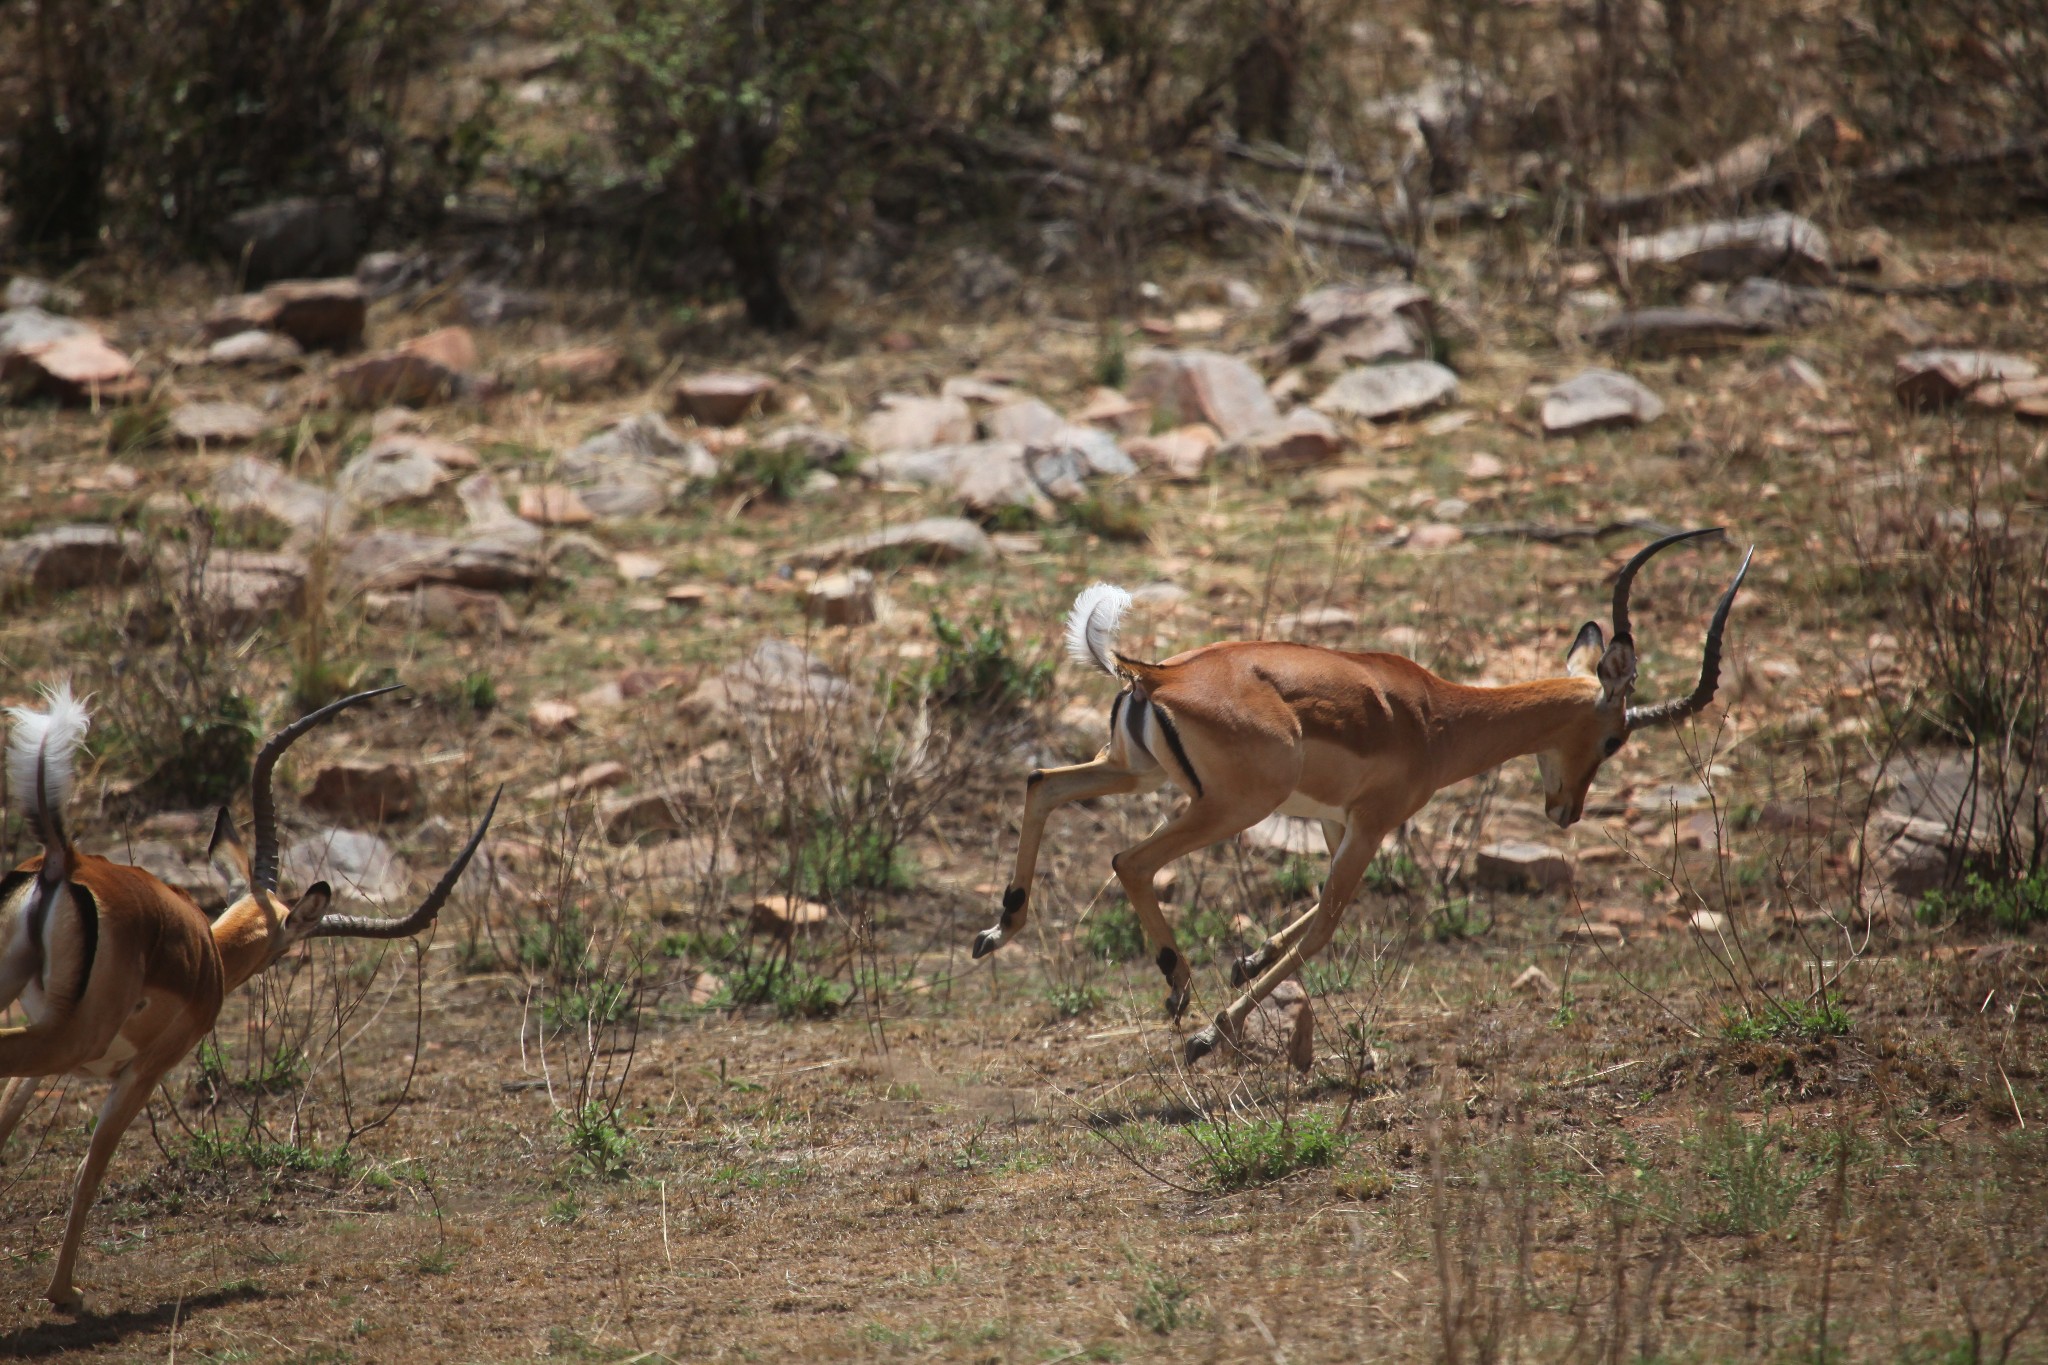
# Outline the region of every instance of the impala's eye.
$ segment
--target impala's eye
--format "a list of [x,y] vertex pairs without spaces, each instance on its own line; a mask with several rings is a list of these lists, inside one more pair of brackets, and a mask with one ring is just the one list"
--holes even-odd
[[1606,740],[1604,746],[1604,755],[1610,757],[1615,754],[1623,744],[1623,737],[1617,736]]

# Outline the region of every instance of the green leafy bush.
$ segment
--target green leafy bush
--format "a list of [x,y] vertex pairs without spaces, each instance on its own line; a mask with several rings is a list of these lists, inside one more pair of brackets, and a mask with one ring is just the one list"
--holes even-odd
[[2048,923],[2048,867],[2042,867],[2016,880],[1997,881],[1974,871],[1967,874],[1960,889],[1926,892],[1915,912],[1920,924],[1932,927],[1952,922],[1970,929],[1994,928],[2013,933],[2025,933],[2035,924]]
[[958,625],[934,609],[929,622],[939,650],[935,659],[917,679],[920,689],[934,704],[996,716],[1012,713],[1049,693],[1056,663],[1050,657],[1026,661],[1018,656],[1009,630],[1000,612],[987,622],[974,617]]
[[1289,1117],[1242,1120],[1224,1118],[1197,1123],[1190,1131],[1213,1183],[1221,1190],[1238,1190],[1279,1180],[1301,1169],[1333,1166],[1347,1150],[1350,1140],[1321,1114],[1302,1114]]

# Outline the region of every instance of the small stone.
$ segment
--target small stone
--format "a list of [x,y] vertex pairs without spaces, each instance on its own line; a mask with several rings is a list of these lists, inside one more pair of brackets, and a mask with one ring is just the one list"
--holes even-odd
[[1177,425],[1204,420],[1229,441],[1277,423],[1280,413],[1256,371],[1243,361],[1221,353],[1199,350],[1144,350],[1132,360],[1131,398],[1146,403]]
[[1099,387],[1090,391],[1087,401],[1074,415],[1074,421],[1108,428],[1126,436],[1143,435],[1150,428],[1151,404],[1135,402],[1112,388]]
[[441,328],[401,344],[398,349],[401,353],[427,359],[458,375],[466,375],[477,367],[479,357],[473,336],[467,328],[459,326]]
[[361,344],[367,316],[367,297],[362,287],[353,278],[291,279],[271,284],[259,293],[231,297],[218,301],[203,325],[208,339],[219,340],[252,330],[280,333],[305,349],[349,350]]
[[571,703],[555,700],[541,700],[532,704],[528,711],[528,724],[535,736],[544,739],[555,739],[564,737],[577,729],[581,714],[580,709]]
[[1342,456],[1345,442],[1335,423],[1321,412],[1297,407],[1277,423],[1234,441],[1221,452],[1221,457],[1250,462],[1256,468],[1280,471],[1296,470],[1330,462]]
[[226,908],[227,898],[219,876],[201,860],[190,855],[185,847],[159,839],[127,840],[123,839],[119,860],[147,872],[174,890],[185,893],[204,911],[210,915]]
[[1625,942],[1622,928],[1615,924],[1597,921],[1574,921],[1562,926],[1559,935],[1560,940],[1567,943],[1588,946],[1617,947]]
[[1325,606],[1298,613],[1284,615],[1275,620],[1273,628],[1282,638],[1303,635],[1344,634],[1356,628],[1358,622],[1355,613],[1339,607]]
[[693,583],[674,586],[664,594],[664,601],[669,605],[691,610],[701,607],[709,598],[712,592],[706,585]]
[[1356,368],[1345,372],[1311,404],[1317,411],[1378,421],[1387,421],[1449,402],[1457,394],[1457,376],[1447,368],[1434,362],[1424,360]]
[[1627,242],[1622,255],[1631,265],[1667,267],[1701,279],[1739,279],[1751,275],[1776,277],[1809,284],[1825,284],[1833,275],[1830,244],[1824,232],[1808,219],[1790,213],[1774,213],[1678,227]]
[[899,394],[884,394],[876,409],[862,424],[862,439],[867,448],[879,454],[927,450],[937,446],[973,442],[976,426],[966,403],[958,398],[929,398]]
[[310,567],[305,559],[295,554],[215,549],[207,559],[199,586],[199,596],[211,618],[229,633],[241,634],[276,616],[302,610]]
[[770,896],[753,901],[748,913],[750,928],[775,938],[787,940],[799,933],[823,928],[831,920],[830,908],[817,902],[781,896]]
[[1631,376],[1610,369],[1594,368],[1582,371],[1567,382],[1552,389],[1543,401],[1541,419],[1546,434],[1562,434],[1606,426],[1632,426],[1656,420],[1665,410],[1665,405],[1655,394]]
[[1506,466],[1499,458],[1489,453],[1479,452],[1472,455],[1461,468],[1461,475],[1470,482],[1488,482],[1502,478],[1506,472]]
[[147,567],[141,540],[135,534],[102,525],[68,525],[49,528],[0,544],[0,589],[9,595],[19,591],[42,596],[81,587],[117,585],[138,579]]
[[1288,332],[1281,345],[1289,362],[1335,369],[1355,364],[1376,364],[1391,360],[1421,358],[1434,325],[1433,304],[1428,292],[1411,284],[1404,283],[1376,286],[1338,285],[1319,288],[1299,298],[1290,313]]
[[819,577],[806,591],[803,605],[805,615],[828,626],[851,626],[869,623],[876,619],[876,597],[873,574],[864,569],[853,568]]
[[728,427],[737,425],[766,406],[775,392],[776,382],[768,376],[745,371],[716,371],[687,376],[678,382],[675,393],[676,411],[706,426]]
[[261,411],[244,404],[229,402],[184,403],[170,414],[169,423],[173,436],[181,442],[194,445],[224,445],[245,443],[260,437],[269,425],[270,419]]
[[551,526],[587,525],[594,521],[594,515],[572,487],[549,484],[525,487],[520,490],[518,515],[522,519],[538,525]]
[[1445,549],[1462,541],[1465,537],[1464,531],[1456,525],[1442,522],[1431,522],[1416,526],[1408,535],[1404,543],[1405,548],[1418,551],[1433,551]]
[[1275,852],[1307,856],[1326,852],[1326,845],[1319,821],[1275,813],[1245,830],[1239,837],[1251,846]]
[[800,712],[828,709],[853,698],[856,689],[813,654],[792,642],[772,638],[763,640],[751,654],[706,679],[682,705],[685,714],[703,717],[755,715],[761,712]]
[[255,287],[274,280],[302,280],[308,277],[343,274],[354,269],[364,235],[364,224],[354,199],[347,196],[312,197],[295,196],[259,204],[227,216],[212,232],[215,243],[239,276]]
[[986,532],[977,523],[961,518],[930,518],[874,532],[855,534],[814,545],[791,556],[789,562],[801,567],[822,567],[847,561],[874,569],[904,562],[944,563],[989,557],[995,552]]
[[0,357],[0,375],[25,378],[30,385],[47,390],[67,402],[120,401],[138,396],[146,387],[128,357],[95,333],[87,332],[20,347]]
[[421,787],[418,770],[409,763],[394,761],[377,762],[356,760],[330,762],[318,769],[303,800],[308,807],[331,817],[359,822],[386,823],[405,820],[414,814],[420,805]]
[[948,377],[941,386],[941,397],[956,398],[966,402],[1000,406],[1019,401],[1020,395],[1011,385],[970,375]]
[[685,832],[680,813],[691,801],[691,792],[687,786],[679,784],[610,799],[602,803],[598,812],[598,822],[608,843],[622,845],[643,840],[650,836],[667,840]]
[[983,425],[990,440],[1028,443],[1053,437],[1067,427],[1066,419],[1044,402],[1034,398],[1025,398],[994,409],[986,415]]
[[1702,933],[1721,934],[1729,928],[1730,920],[1724,913],[1708,910],[1697,910],[1687,920],[1690,927]]
[[1560,993],[1558,985],[1541,967],[1531,964],[1511,984],[1511,989],[1518,992],[1538,994],[1546,998],[1556,999]]
[[212,483],[213,502],[221,510],[229,513],[247,511],[259,513],[306,535],[317,537],[345,532],[351,517],[345,499],[291,475],[270,461],[246,456],[236,459],[217,473]]
[[1520,841],[1510,841],[1486,845],[1479,849],[1475,861],[1475,876],[1480,886],[1490,889],[1514,891],[1526,890],[1539,892],[1569,887],[1575,878],[1571,857],[1563,851],[1542,844]]
[[840,463],[852,452],[852,442],[846,435],[822,427],[805,424],[795,424],[776,429],[756,442],[758,448],[773,453],[796,451],[814,468]]
[[619,379],[625,367],[625,357],[617,347],[602,344],[568,347],[544,353],[534,361],[535,375],[543,385],[576,393],[608,386]]
[[1624,312],[1602,322],[1589,332],[1586,339],[1596,347],[1628,354],[1656,355],[1717,350],[1738,344],[1744,339],[1777,331],[1775,324],[1744,318],[1724,308],[1696,306],[1688,307],[1653,307]]
[[635,552],[620,552],[614,556],[614,566],[621,579],[628,583],[647,582],[659,577],[666,569],[666,562],[657,556]]
[[1899,359],[1895,367],[1895,393],[1900,403],[1908,408],[1945,406],[1964,398],[1980,385],[2030,380],[2039,373],[2037,366],[2018,356],[1980,351],[1933,349],[1913,352]]
[[551,805],[559,801],[572,799],[598,791],[616,788],[628,781],[629,773],[625,765],[616,761],[601,761],[533,789],[526,794],[526,800],[536,804]]
[[349,408],[375,409],[393,405],[424,407],[445,401],[460,391],[462,375],[426,356],[400,351],[367,356],[335,368],[330,376],[339,399]]
[[1140,463],[1177,482],[1196,482],[1203,477],[1208,460],[1218,447],[1219,437],[1213,428],[1204,423],[1194,423],[1153,436],[1131,437],[1126,447],[1131,456]]
[[224,366],[245,366],[263,368],[295,366],[303,360],[304,349],[289,336],[261,329],[251,329],[234,333],[211,343],[205,353],[206,363]]
[[349,461],[335,477],[335,490],[355,507],[378,508],[424,499],[455,477],[455,469],[476,464],[476,457],[463,446],[406,433],[397,433],[373,442]]

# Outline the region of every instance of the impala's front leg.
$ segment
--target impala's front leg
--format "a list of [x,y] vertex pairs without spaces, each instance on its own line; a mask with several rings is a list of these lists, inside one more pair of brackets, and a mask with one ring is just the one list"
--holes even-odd
[[1186,1046],[1186,1060],[1190,1065],[1213,1050],[1224,1037],[1241,1038],[1245,1019],[1280,983],[1298,972],[1304,962],[1328,945],[1387,829],[1381,826],[1365,826],[1353,818],[1332,861],[1329,877],[1315,909],[1304,919],[1282,932],[1294,939],[1251,983],[1248,989],[1206,1027],[1190,1037]]
[[[976,935],[972,956],[979,960],[1020,932],[1028,916],[1028,900],[1045,823],[1052,810],[1078,800],[1135,792],[1146,786],[1148,781],[1112,760],[1106,750],[1090,763],[1034,771],[1028,775],[1026,800],[1015,867],[995,926]],[[1156,771],[1149,776],[1149,786],[1157,787],[1164,777]]]

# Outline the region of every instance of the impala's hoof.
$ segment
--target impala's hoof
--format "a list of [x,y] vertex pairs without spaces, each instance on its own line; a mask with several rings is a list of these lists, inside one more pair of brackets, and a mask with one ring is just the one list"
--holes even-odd
[[1234,987],[1243,987],[1265,970],[1267,963],[1267,955],[1263,949],[1259,951],[1234,960],[1231,964],[1230,973],[1230,984]]
[[977,960],[986,956],[1002,945],[1004,940],[1001,928],[992,928],[979,933],[975,938],[972,951],[973,958]]
[[1191,982],[1169,993],[1164,1002],[1166,1013],[1173,1022],[1178,1023],[1186,1011],[1191,997]]
[[69,1285],[60,1286],[52,1284],[43,1296],[60,1311],[75,1314],[83,1312],[84,1296],[75,1286]]
[[1218,1046],[1220,1039],[1216,1026],[1212,1024],[1189,1037],[1185,1045],[1184,1060],[1187,1065],[1192,1066],[1210,1053]]

